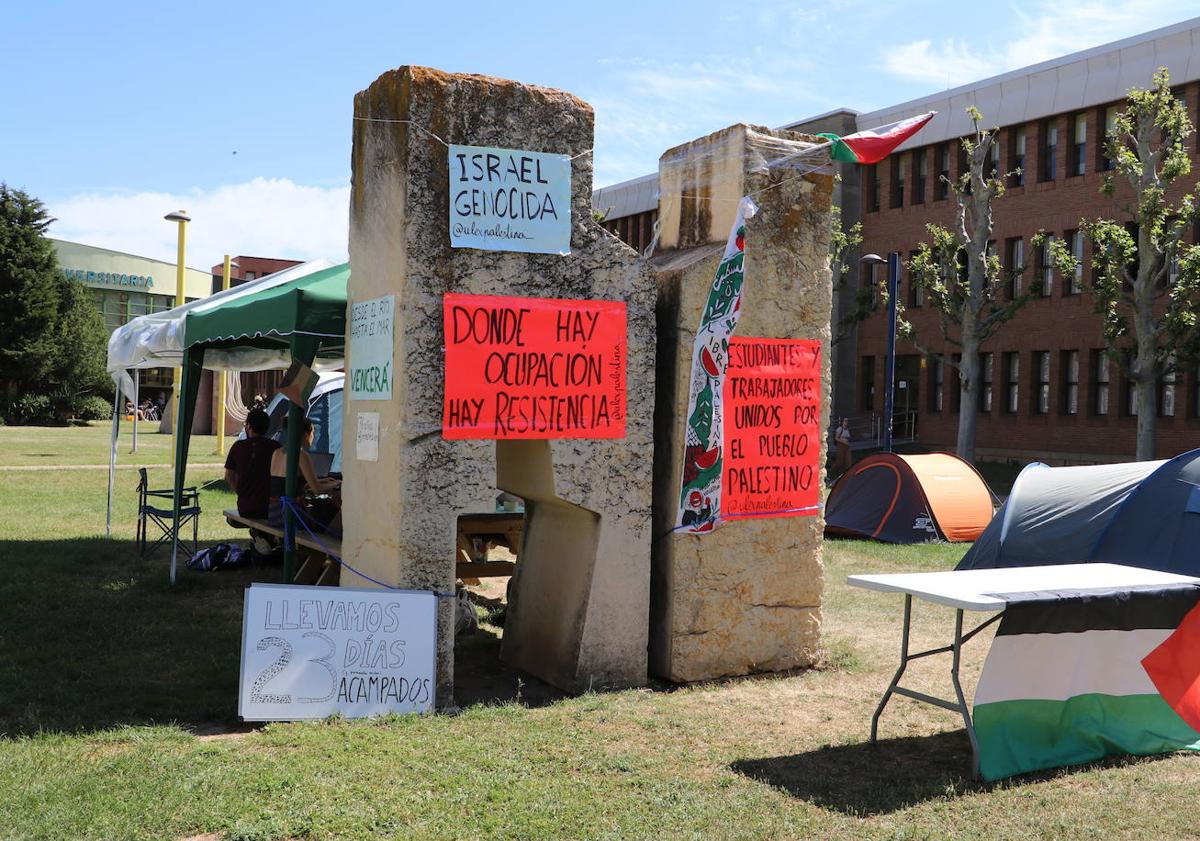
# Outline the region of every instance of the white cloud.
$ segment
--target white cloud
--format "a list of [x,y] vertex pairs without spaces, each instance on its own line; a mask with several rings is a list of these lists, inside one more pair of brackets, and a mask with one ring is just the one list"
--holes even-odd
[[1012,9],[1014,29],[1021,34],[1005,42],[974,47],[959,39],[919,40],[890,49],[882,62],[882,68],[894,76],[949,88],[1100,45],[1187,18],[1196,12],[1192,0],[1040,0]]
[[595,185],[604,186],[653,172],[659,156],[669,148],[739,122],[762,120],[764,102],[800,103],[806,96],[795,80],[808,76],[801,63],[790,57],[740,56],[736,57],[714,55],[702,62],[622,58],[601,63],[604,78],[597,95],[582,92],[596,111]]
[[159,192],[100,192],[80,194],[47,204],[56,220],[49,232],[54,237],[175,262],[177,227],[162,218],[167,213],[184,208],[193,221],[188,225],[187,265],[205,270],[220,261],[224,253],[306,260],[323,257],[340,262],[347,255],[349,186],[329,187],[299,185],[287,179],[257,177],[247,182],[178,194]]

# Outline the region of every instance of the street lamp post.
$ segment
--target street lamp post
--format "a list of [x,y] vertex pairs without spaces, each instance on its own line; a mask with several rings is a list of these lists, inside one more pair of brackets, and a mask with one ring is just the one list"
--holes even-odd
[[888,264],[888,335],[885,364],[884,412],[881,448],[883,452],[892,452],[896,343],[897,321],[897,299],[899,280],[899,252],[890,252],[886,260],[875,254],[868,254],[861,258],[861,262],[872,265]]
[[[178,223],[177,246],[176,297],[175,307],[182,306],[185,302],[185,264],[186,242],[186,226],[190,219],[186,212],[181,210],[166,215],[163,219]],[[176,438],[179,425],[179,409],[182,371],[182,367],[174,367],[173,372],[173,391],[171,408],[172,426],[170,443],[171,453],[171,467],[175,469]]]
[[[225,455],[226,394],[227,384],[227,374],[224,368],[219,373],[216,439],[217,443],[215,455]],[[239,264],[231,260],[230,255],[226,254],[224,260],[222,287],[222,291],[230,290],[231,276],[231,268],[235,266],[240,268]]]

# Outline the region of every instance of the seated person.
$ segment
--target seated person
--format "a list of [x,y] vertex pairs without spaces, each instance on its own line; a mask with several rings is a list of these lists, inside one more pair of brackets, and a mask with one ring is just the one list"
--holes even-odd
[[278,442],[266,436],[270,423],[268,414],[259,408],[248,412],[245,423],[246,438],[235,442],[230,449],[225,465],[225,480],[237,495],[237,508],[240,515],[248,517],[265,518],[268,514],[271,482],[271,472],[272,454],[281,448]]
[[[341,485],[341,481],[327,477],[318,477],[308,450],[312,445],[314,438],[314,428],[310,419],[302,418],[301,449],[299,454],[296,501],[302,505],[305,493],[334,493]],[[267,520],[277,528],[283,528],[283,511],[282,498],[286,496],[286,478],[287,456],[285,449],[281,448],[272,454],[270,464],[270,494]],[[310,516],[309,525],[316,531],[340,532],[340,511],[327,522],[318,522]],[[287,425],[286,419],[283,427],[286,433]]]

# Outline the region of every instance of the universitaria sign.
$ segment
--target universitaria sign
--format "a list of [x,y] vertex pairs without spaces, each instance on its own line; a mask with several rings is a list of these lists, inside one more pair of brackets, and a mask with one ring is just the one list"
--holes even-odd
[[445,294],[443,308],[445,348],[443,436],[448,439],[490,439],[621,438],[625,437],[627,336],[625,303],[612,301],[570,300],[455,294]]
[[452,247],[532,253],[569,254],[571,227],[571,161],[567,155],[489,147],[450,145],[448,162],[449,184],[449,227]]

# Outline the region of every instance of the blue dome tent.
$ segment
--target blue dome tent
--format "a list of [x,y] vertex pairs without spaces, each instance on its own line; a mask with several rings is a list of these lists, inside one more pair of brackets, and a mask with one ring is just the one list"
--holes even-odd
[[1168,460],[1057,468],[1038,463],[1028,465],[1016,479],[1011,494],[982,535],[960,561],[957,570],[1083,562],[1110,562],[1181,574],[1200,575],[1200,450],[1193,450]]

